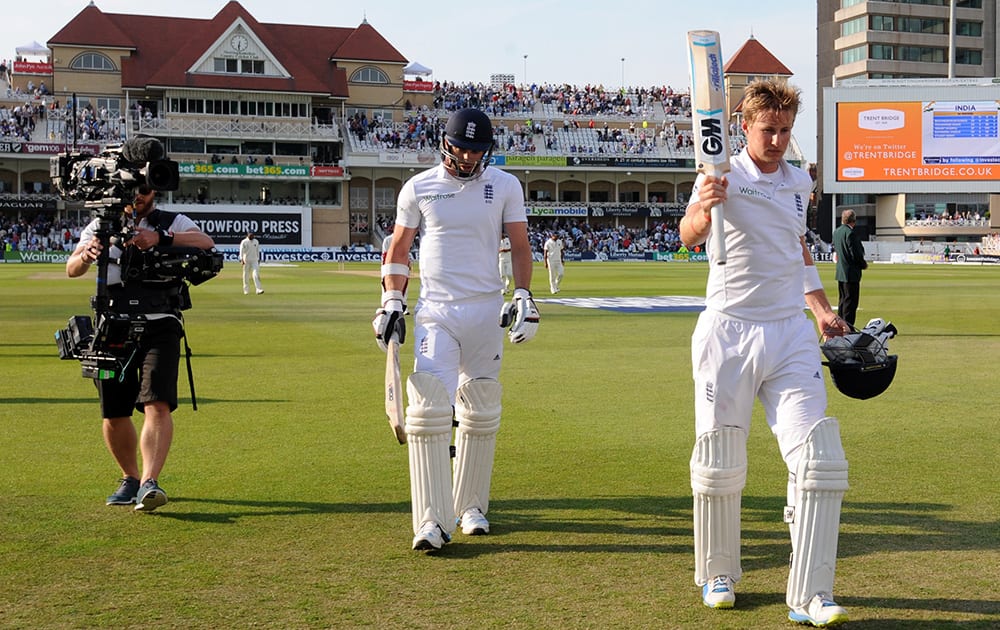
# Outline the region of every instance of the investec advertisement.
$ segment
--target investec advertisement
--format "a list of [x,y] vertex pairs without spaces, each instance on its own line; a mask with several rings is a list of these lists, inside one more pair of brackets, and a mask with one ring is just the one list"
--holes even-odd
[[262,246],[303,247],[311,247],[312,243],[311,224],[312,226],[311,207],[303,206],[282,206],[264,211],[258,209],[250,210],[245,206],[231,205],[163,204],[164,209],[186,215],[196,223],[200,229],[212,237],[217,246],[238,246],[240,242],[249,232],[253,232]]
[[836,180],[840,182],[945,181],[1000,181],[1000,136],[998,132],[1000,105],[997,101],[969,101],[871,102],[839,102],[837,108],[837,131]]

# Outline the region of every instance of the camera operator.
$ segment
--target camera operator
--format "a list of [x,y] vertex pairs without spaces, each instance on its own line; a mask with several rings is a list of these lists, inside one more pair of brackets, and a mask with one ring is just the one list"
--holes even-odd
[[[151,511],[167,502],[167,495],[156,483],[167,457],[173,434],[172,411],[178,407],[177,381],[180,358],[180,341],[184,334],[181,313],[187,293],[182,281],[153,282],[129,280],[128,258],[156,247],[191,247],[208,250],[214,247],[214,241],[186,216],[157,210],[155,204],[156,191],[144,184],[135,188],[131,205],[124,205],[125,217],[132,222],[133,234],[123,243],[111,242],[108,253],[107,282],[110,312],[142,316],[145,320],[145,329],[119,378],[95,381],[102,409],[104,442],[123,473],[119,488],[105,501],[109,505],[135,505],[136,511]],[[67,261],[66,270],[69,277],[81,277],[97,262],[103,248],[97,233],[100,221],[96,218],[82,232],[79,243]],[[144,420],[140,438],[132,421],[133,408],[143,412]],[[136,447],[141,451],[143,469],[140,476]]]

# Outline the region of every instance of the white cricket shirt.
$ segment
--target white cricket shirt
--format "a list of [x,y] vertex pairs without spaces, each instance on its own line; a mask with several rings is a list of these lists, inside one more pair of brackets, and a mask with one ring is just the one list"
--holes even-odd
[[408,228],[418,228],[420,235],[419,265],[420,273],[420,298],[438,301],[455,301],[501,292],[504,286],[497,272],[497,246],[504,223],[527,222],[522,188],[516,177],[497,168],[487,167],[479,178],[469,181],[453,178],[440,164],[409,179],[403,186],[398,197],[396,222]]
[[[727,260],[725,265],[716,265],[709,249],[710,268],[706,292],[706,307],[731,317],[757,322],[783,319],[802,312],[804,305],[804,266],[799,238],[806,233],[806,210],[813,182],[808,174],[782,160],[776,173],[761,173],[745,150],[730,160],[731,170],[728,174],[727,201],[724,208]],[[703,176],[698,176],[691,197],[696,199]]]

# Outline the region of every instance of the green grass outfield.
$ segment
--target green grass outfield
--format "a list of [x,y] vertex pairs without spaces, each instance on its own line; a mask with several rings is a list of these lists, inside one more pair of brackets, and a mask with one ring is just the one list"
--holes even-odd
[[[782,516],[785,470],[758,408],[750,438],[750,471],[743,502],[744,575],[735,611],[704,609],[694,583],[688,462],[694,439],[689,344],[696,313],[629,314],[540,303],[540,334],[529,344],[508,347],[503,370],[504,414],[497,450],[488,537],[461,536],[435,556],[411,551],[407,457],[383,418],[384,355],[376,348],[370,323],[379,294],[376,265],[264,266],[265,295],[243,296],[237,264],[192,291],[194,306],[187,317],[199,410],[193,412],[182,367],[174,446],[161,480],[171,502],[151,515],[103,505],[119,475],[102,442],[95,392],[75,361],[58,361],[52,335],[71,315],[87,313],[94,279],[66,279],[60,266],[0,264],[0,628],[152,627],[157,628],[788,628],[784,599],[789,543]],[[830,414],[838,416],[851,469],[840,540],[837,594],[858,628],[996,628],[1000,622],[1000,509],[998,445],[1000,406],[1000,268],[874,265],[864,276],[859,319],[890,318],[901,331],[890,347],[900,357],[898,373],[888,392],[867,402],[846,398],[830,386]],[[569,263],[560,297],[703,295],[706,266],[693,264]],[[547,298],[545,270],[536,265],[535,286],[539,299]],[[832,264],[820,267],[828,292],[836,294]]]

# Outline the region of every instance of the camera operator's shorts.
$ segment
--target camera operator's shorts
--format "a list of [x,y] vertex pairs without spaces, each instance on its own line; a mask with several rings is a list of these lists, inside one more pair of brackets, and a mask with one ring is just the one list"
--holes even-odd
[[183,335],[182,324],[174,317],[148,320],[146,329],[139,342],[137,350],[123,372],[124,378],[121,382],[116,378],[95,381],[99,394],[103,419],[132,416],[133,409],[143,411],[146,403],[161,401],[168,403],[170,411],[174,411],[178,405],[177,382],[180,357],[180,340]]

